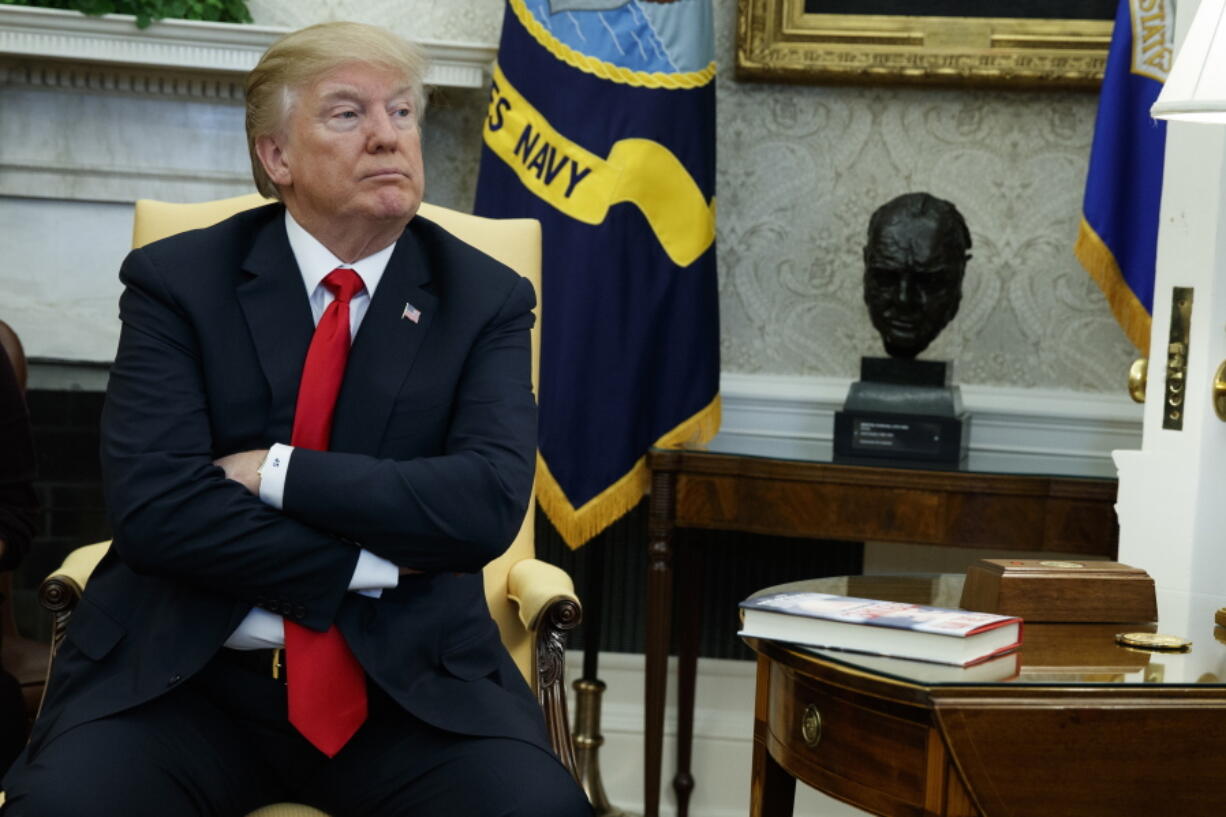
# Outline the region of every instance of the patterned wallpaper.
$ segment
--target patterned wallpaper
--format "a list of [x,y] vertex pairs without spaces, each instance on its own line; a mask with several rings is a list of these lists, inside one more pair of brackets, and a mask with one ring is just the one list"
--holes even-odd
[[[954,361],[959,383],[1120,393],[1135,352],[1114,323],[1103,298],[1072,256],[1096,105],[1095,93],[936,89],[894,86],[832,87],[738,82],[733,78],[736,0],[715,0],[720,74],[718,89],[719,245],[723,369],[728,372],[855,377],[860,356],[884,354],[861,299],[861,252],[869,216],[876,207],[904,191],[926,191],[956,203],[968,222],[974,243],[960,313],[922,357]],[[355,19],[386,24],[406,35],[432,39],[497,42],[502,0],[312,0],[294,4],[251,0],[257,23],[295,27],[326,19]],[[448,90],[433,98],[426,138],[429,198],[437,203],[468,208],[473,191],[485,92]]]

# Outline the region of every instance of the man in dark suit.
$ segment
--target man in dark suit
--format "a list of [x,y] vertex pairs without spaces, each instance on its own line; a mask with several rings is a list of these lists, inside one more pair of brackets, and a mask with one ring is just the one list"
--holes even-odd
[[550,750],[539,707],[504,648],[484,602],[480,569],[509,545],[525,513],[535,462],[535,407],[530,384],[531,284],[415,214],[424,192],[420,137],[423,63],[412,46],[378,28],[341,22],[303,29],[273,44],[247,81],[247,129],[257,187],[282,201],[132,252],[123,266],[122,333],[104,408],[102,459],[115,540],[74,614],[30,747],[4,781],[11,815],[241,815],[265,803],[293,798],[337,815],[587,815],[591,807]]

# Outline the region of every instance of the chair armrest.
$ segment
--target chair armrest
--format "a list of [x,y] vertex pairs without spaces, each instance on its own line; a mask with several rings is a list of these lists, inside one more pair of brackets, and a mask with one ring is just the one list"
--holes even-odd
[[559,567],[534,559],[524,559],[512,566],[507,579],[508,597],[516,603],[520,620],[532,637],[535,656],[535,689],[544,713],[551,742],[563,765],[579,780],[579,774],[569,722],[564,684],[564,668],[567,634],[581,623],[582,610],[569,575]]
[[559,567],[536,559],[523,559],[511,567],[507,578],[508,597],[517,604],[519,618],[528,631],[536,630],[542,613],[556,602],[564,600],[579,604],[571,577]]
[[109,549],[111,543],[107,541],[77,548],[69,554],[59,568],[44,579],[39,588],[39,600],[43,607],[54,613],[66,612],[74,606],[81,595],[90,575]]
[[[58,569],[46,577],[40,585],[38,595],[41,605],[52,613],[52,636],[47,673],[48,681],[55,655],[64,638],[72,612],[80,598],[90,576],[109,549],[110,541],[79,547],[70,553]],[[37,705],[41,713],[42,702]],[[44,683],[44,696],[46,687]]]

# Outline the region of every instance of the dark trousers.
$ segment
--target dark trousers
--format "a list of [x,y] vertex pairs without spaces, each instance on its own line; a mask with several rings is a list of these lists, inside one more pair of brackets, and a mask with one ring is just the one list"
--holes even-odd
[[7,803],[1,811],[5,817],[240,817],[263,805],[286,800],[309,804],[337,817],[589,817],[592,811],[582,791],[554,756],[536,746],[518,740],[457,735],[437,729],[405,712],[374,684],[368,684],[371,711],[367,722],[335,758],[329,759],[304,740],[287,722],[284,684],[218,659],[180,688],[142,706],[70,729],[41,748],[34,758],[20,757],[4,780]]

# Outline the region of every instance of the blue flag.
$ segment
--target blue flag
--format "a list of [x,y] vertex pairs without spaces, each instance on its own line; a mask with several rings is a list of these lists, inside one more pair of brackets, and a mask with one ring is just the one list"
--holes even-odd
[[1165,82],[1173,57],[1173,14],[1170,3],[1157,0],[1121,0],[1116,18],[1099,103],[1078,239],[1075,248],[1076,256],[1104,292],[1115,317],[1132,343],[1145,353],[1148,349],[1154,286],[1156,249],[1166,130],[1165,122],[1153,120],[1148,113]]
[[474,212],[487,217],[533,217],[542,222],[543,244],[538,499],[567,544],[578,547],[635,506],[649,488],[645,454],[650,447],[707,442],[719,428],[719,338],[715,247],[715,102],[712,11],[709,0],[508,0],[486,122]]

